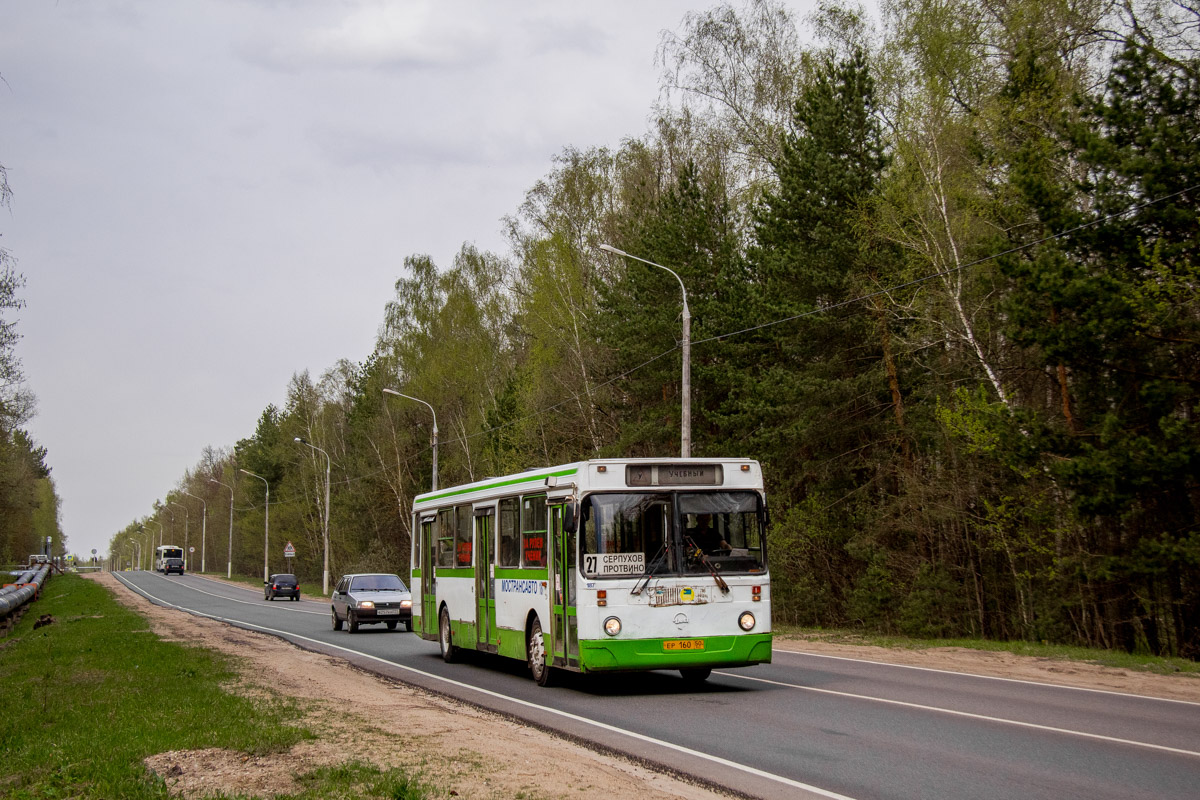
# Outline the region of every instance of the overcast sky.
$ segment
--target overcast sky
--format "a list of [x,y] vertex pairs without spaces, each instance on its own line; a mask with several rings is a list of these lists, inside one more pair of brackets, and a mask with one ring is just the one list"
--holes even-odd
[[[331,0],[12,1],[0,3],[0,156],[13,191],[11,209],[0,212],[0,239],[26,277],[18,353],[39,406],[30,431],[45,448],[62,503],[61,521],[72,553],[105,552],[111,535],[153,508],[209,445],[223,448],[251,435],[264,407],[282,403],[291,374],[307,369],[316,377],[342,357],[359,361],[369,355],[405,256],[423,253],[445,268],[464,242],[504,254],[501,225],[564,147],[614,146],[645,131],[660,85],[654,57],[662,30],[679,30],[684,14],[716,3],[634,0],[591,2],[335,2]],[[814,4],[794,0],[798,16]]]

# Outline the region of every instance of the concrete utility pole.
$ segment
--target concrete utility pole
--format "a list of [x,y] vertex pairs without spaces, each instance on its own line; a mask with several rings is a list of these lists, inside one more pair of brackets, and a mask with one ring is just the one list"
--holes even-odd
[[239,471],[262,481],[265,487],[264,526],[264,584],[269,580],[269,484],[265,478],[247,470],[239,468]]
[[323,560],[323,595],[329,595],[329,524],[330,500],[331,459],[326,451],[312,444],[302,437],[295,437],[293,441],[303,444],[312,449],[323,454],[326,460],[323,532],[323,545],[324,549]]
[[185,514],[185,544],[183,549],[185,562],[185,569],[190,572],[191,570],[191,564],[189,556],[188,544],[189,536],[189,515],[187,507],[179,503],[170,500],[168,504],[177,506],[183,509]]
[[231,579],[232,573],[232,549],[233,527],[234,497],[234,488],[212,478],[208,478],[209,482],[222,486],[229,489],[231,493],[230,500],[229,533],[229,539],[227,569],[227,579]]
[[691,436],[691,399],[690,384],[691,380],[690,357],[691,342],[690,329],[690,311],[688,306],[686,289],[679,275],[669,268],[651,261],[638,257],[606,244],[599,244],[598,249],[629,258],[664,270],[676,278],[682,293],[682,417],[681,432],[681,457],[686,458],[690,457]]
[[385,388],[384,393],[412,400],[426,405],[430,410],[433,418],[432,439],[432,482],[431,491],[436,491],[438,486],[438,429],[436,417],[436,413],[432,405],[425,401],[418,398],[407,395],[391,389]]
[[203,515],[202,520],[202,556],[200,573],[204,573],[206,568],[205,554],[206,550],[206,526],[207,512],[206,501],[202,498],[184,490],[184,494],[199,500],[202,504]]

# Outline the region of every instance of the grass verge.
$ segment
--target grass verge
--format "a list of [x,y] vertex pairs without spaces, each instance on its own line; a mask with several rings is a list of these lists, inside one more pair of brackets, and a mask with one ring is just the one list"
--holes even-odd
[[[232,694],[226,689],[240,681],[231,659],[214,651],[161,640],[136,613],[120,605],[103,586],[73,574],[52,578],[43,594],[0,647],[0,704],[8,717],[0,730],[0,797],[19,799],[81,797],[168,798],[167,785],[147,772],[141,760],[159,752],[218,747],[254,754],[282,752],[313,733],[294,724],[304,710],[290,699],[255,692],[254,698]],[[332,769],[312,777],[300,797],[333,796],[351,798],[374,796],[376,787],[392,797],[418,798],[420,794],[390,794],[393,786],[412,788],[403,774],[348,765],[353,775]],[[34,629],[34,622],[49,614],[56,622]],[[334,793],[340,775],[346,778]]]
[[840,644],[875,646],[893,649],[919,650],[953,647],[990,652],[1005,652],[1023,656],[1083,662],[1156,674],[1178,674],[1183,673],[1200,676],[1200,662],[1180,658],[1164,657],[1072,646],[1020,641],[997,641],[974,639],[923,639],[839,630],[806,628],[776,624],[775,630],[776,635]]

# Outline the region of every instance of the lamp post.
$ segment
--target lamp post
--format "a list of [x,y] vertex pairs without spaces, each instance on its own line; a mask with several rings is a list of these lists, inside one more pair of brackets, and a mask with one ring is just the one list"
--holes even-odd
[[302,437],[295,437],[293,440],[325,455],[326,464],[323,532],[323,594],[328,594],[329,574],[329,524],[330,502],[330,483],[331,461],[329,454],[324,450],[312,444]]
[[688,306],[686,290],[680,277],[672,270],[660,264],[637,257],[607,244],[599,244],[598,249],[629,258],[667,271],[678,280],[682,295],[682,414],[681,437],[681,457],[690,458],[691,440],[690,355],[690,311]]
[[227,571],[227,579],[231,579],[232,571],[232,549],[233,527],[234,495],[234,490],[232,486],[223,483],[212,478],[208,478],[209,482],[222,486],[229,489],[231,493],[230,500],[229,541]]
[[[163,528],[162,524],[154,520],[146,520],[147,524],[154,524],[158,525],[159,529],[159,544],[161,547],[162,543]],[[153,534],[151,531],[151,545],[153,542]],[[157,564],[155,563],[153,568],[157,569]]]
[[202,498],[184,490],[183,493],[201,501],[202,505],[202,548],[201,573],[205,573],[206,563],[205,555],[206,551],[206,528],[207,510],[206,501]]
[[169,505],[174,505],[183,509],[185,514],[185,534],[184,557],[187,570],[190,572],[191,566],[188,549],[189,531],[189,515],[187,507],[179,503],[173,501],[169,501]]
[[240,472],[263,481],[266,490],[264,512],[264,584],[269,578],[269,484],[265,478],[247,470],[239,468]]
[[431,491],[436,491],[438,483],[438,428],[436,418],[436,413],[432,406],[427,402],[418,398],[410,396],[388,388],[384,388],[383,393],[389,394],[408,399],[424,404],[430,409],[433,418],[432,439],[432,482]]

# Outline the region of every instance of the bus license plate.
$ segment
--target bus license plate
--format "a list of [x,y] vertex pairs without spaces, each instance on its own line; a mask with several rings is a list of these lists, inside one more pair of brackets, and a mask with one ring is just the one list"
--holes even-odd
[[681,639],[679,640],[668,640],[663,642],[663,649],[667,651],[689,651],[704,650],[704,640],[700,639]]
[[375,613],[379,616],[392,615],[399,615],[399,609],[377,609]]

